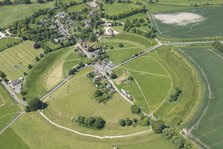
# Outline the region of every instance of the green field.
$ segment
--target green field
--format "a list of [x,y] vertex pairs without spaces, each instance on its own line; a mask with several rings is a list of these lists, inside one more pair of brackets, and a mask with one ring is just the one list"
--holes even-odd
[[62,3],[65,4],[70,4],[71,2],[82,3],[84,1],[82,0],[62,0]]
[[36,3],[28,4],[24,4],[8,6],[1,6],[0,9],[0,17],[1,15],[0,27],[3,28],[7,27],[11,25],[15,22],[19,20],[23,19],[30,16],[36,11],[40,9],[49,8],[53,8],[54,4],[53,2],[49,2],[42,4]]
[[69,7],[68,8],[68,12],[72,13],[73,12],[81,12],[84,8],[88,8],[86,4],[85,3],[81,3],[83,4],[76,5]]
[[32,41],[25,41],[21,43],[5,50],[2,52],[0,52],[0,70],[4,72],[10,80],[16,79],[22,77],[24,72],[28,70],[27,66],[29,65],[27,64],[33,64],[35,61],[35,57],[39,55],[42,50],[43,49],[34,49],[33,46],[34,42]]
[[177,0],[159,0],[158,3],[159,4],[175,5],[181,5],[190,6],[191,4],[195,4],[202,5],[207,3],[210,4],[221,4],[223,3],[222,0],[210,0],[212,1],[208,0],[179,0],[181,1]]
[[136,137],[132,137],[123,139],[124,138],[116,139],[109,139],[103,140],[84,137],[66,131],[56,127],[50,124],[37,113],[29,113],[24,115],[6,131],[0,136],[0,144],[2,148],[6,148],[15,149],[19,148],[24,149],[28,148],[35,149],[43,148],[46,149],[52,149],[50,148],[58,149],[65,148],[69,149],[78,148],[85,149],[89,149],[89,147],[93,149],[111,149],[115,146],[126,149],[136,148],[161,149],[176,149],[175,145],[170,142],[159,135],[156,135],[152,133]]
[[[182,49],[184,52],[186,56],[190,56],[194,61],[195,66],[202,70],[204,72],[206,79],[207,77],[206,85],[210,85],[210,91],[206,90],[206,96],[204,96],[204,101],[208,107],[208,108],[205,114],[196,126],[192,131],[193,135],[200,140],[205,144],[211,148],[216,149],[222,148],[222,143],[223,145],[222,138],[223,136],[221,132],[222,132],[223,128],[222,127],[223,122],[222,119],[222,106],[223,86],[222,88],[223,81],[221,77],[223,73],[223,54],[215,50],[210,47],[192,47],[190,48],[184,48]],[[203,108],[197,113],[200,114],[197,118],[198,119],[204,112],[205,107],[201,107]],[[209,99],[209,95],[211,91],[212,95],[212,99]],[[210,102],[211,103],[207,104],[209,100]],[[196,122],[195,120],[194,123]]]
[[26,97],[29,99],[32,98],[36,97],[40,97],[42,96],[54,87],[59,83],[66,77],[68,76],[68,70],[72,68],[76,65],[83,60],[78,56],[78,54],[73,52],[73,48],[64,48],[57,51],[53,52],[52,52],[47,55],[37,63],[35,64],[33,69],[29,72],[28,76],[25,78],[24,89],[27,93]]
[[12,46],[13,45],[18,43],[22,41],[21,39],[7,37],[6,38],[0,39],[0,52],[6,49],[7,48]]
[[166,12],[166,14],[174,14],[184,12],[194,13],[200,15],[204,18],[206,18],[204,20],[198,23],[192,23],[185,25],[179,25],[162,23],[161,21],[157,20],[156,21],[156,25],[155,25],[160,35],[166,38],[197,38],[212,37],[216,37],[223,36],[223,32],[221,28],[222,28],[221,23],[222,20],[218,18],[221,18],[221,13],[222,15],[223,11],[222,7],[206,7],[204,8],[199,8],[182,11]]
[[117,2],[110,4],[104,3],[104,7],[103,7],[105,11],[105,14],[109,16],[115,16],[121,14],[129,13],[130,12],[134,9],[138,9],[143,7],[141,5],[137,5],[132,3],[115,3]]
[[147,13],[138,13],[136,14],[128,17],[122,18],[124,19],[116,20],[123,23],[127,22],[125,21],[127,20],[131,21],[130,22],[134,20],[135,19],[144,19],[146,21],[148,17],[147,18]]
[[0,109],[0,130],[5,126],[7,125],[9,121],[11,121],[16,114],[18,110],[18,108],[14,102],[11,100],[13,100],[1,84],[0,87],[0,96],[1,100]]
[[[123,33],[121,34],[111,38],[102,38],[100,41],[108,45],[108,47],[113,47],[113,49],[108,49],[107,52],[111,61],[116,64],[118,64],[128,59],[141,51],[142,51],[154,45],[155,45],[155,41],[138,35],[129,33]],[[120,49],[119,45],[121,43],[125,46],[121,48]]]
[[[48,116],[55,121],[63,125],[67,126],[85,133],[102,134],[106,135],[113,134],[118,134],[122,133],[135,132],[150,129],[149,127],[120,127],[118,121],[123,118],[123,119],[128,118],[132,119],[134,118],[138,118],[138,116],[131,113],[131,106],[127,101],[123,100],[121,96],[115,93],[112,98],[108,102],[104,103],[97,103],[94,98],[94,94],[96,90],[91,81],[86,75],[94,69],[89,67],[90,68],[86,68],[80,72],[71,79],[59,89],[49,97],[46,100],[49,105],[47,109],[43,112]],[[72,117],[77,117],[78,115],[91,116],[100,116],[106,121],[106,125],[104,129],[100,131],[96,130],[93,130],[82,127],[77,124],[73,123],[71,120]]]

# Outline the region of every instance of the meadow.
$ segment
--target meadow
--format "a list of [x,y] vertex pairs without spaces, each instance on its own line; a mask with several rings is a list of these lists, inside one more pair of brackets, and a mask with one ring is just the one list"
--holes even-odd
[[83,3],[82,4],[76,5],[69,7],[68,8],[68,12],[72,13],[73,12],[81,12],[84,8],[88,8],[87,4]]
[[10,80],[16,79],[22,77],[23,77],[23,73],[28,70],[27,66],[29,65],[27,64],[33,64],[35,61],[35,57],[39,55],[42,50],[43,49],[34,49],[33,44],[35,43],[32,41],[25,41],[21,43],[5,50],[1,52],[0,53],[0,70],[4,72]]
[[195,23],[191,23],[186,25],[166,24],[158,20],[156,20],[156,24],[155,26],[157,29],[160,35],[166,38],[197,38],[214,37],[218,37],[223,35],[223,32],[221,28],[222,27],[220,22],[218,22],[223,20],[219,20],[223,11],[222,7],[204,7],[202,8],[193,8],[189,10],[180,11],[166,12],[166,14],[174,14],[183,12],[187,12],[197,14],[203,17],[204,19],[203,21]]
[[[154,54],[153,52],[152,54],[141,57],[116,70],[120,75],[121,79],[123,77],[123,73],[126,73],[126,76],[133,76],[134,80],[134,81],[129,82],[125,83],[122,84],[116,81],[117,84],[119,84],[119,89],[123,88],[129,92],[133,97],[134,101],[137,105],[141,106],[144,111],[148,114],[152,112],[159,106],[169,93],[172,89],[171,82],[171,78],[161,64],[154,57],[153,58]],[[120,80],[119,77],[118,80]]]
[[[118,64],[128,59],[141,51],[142,51],[154,45],[155,45],[155,41],[138,35],[130,33],[122,33],[112,38],[108,38],[106,37],[101,39],[100,41],[108,45],[109,49],[107,49],[107,52],[111,61],[116,64]],[[119,47],[120,42],[121,43],[125,46],[123,47]],[[113,47],[113,49],[111,48],[109,47]]]
[[[68,71],[80,62],[82,61],[78,55],[78,54],[74,52],[72,47],[68,47],[70,48],[65,48],[52,52],[48,54],[33,66],[33,67],[25,78],[25,82],[24,83],[23,88],[27,93],[26,97],[29,99],[36,97],[40,97],[42,96],[49,91],[59,83],[66,77],[68,76]],[[72,56],[72,55],[76,55],[77,56]],[[74,58],[75,59],[70,59],[70,58]],[[69,59],[66,58],[69,57]]]
[[158,149],[162,148],[169,149],[176,149],[175,145],[161,136],[162,135],[157,135],[152,133],[140,136],[127,138],[111,139],[102,140],[83,137],[77,135],[63,130],[56,127],[50,124],[37,113],[29,113],[24,115],[6,131],[0,137],[0,144],[2,148],[6,147],[12,149],[16,149],[18,146],[23,149],[29,148],[34,149],[40,148],[49,149],[53,148],[57,149],[66,148],[70,149],[73,148],[89,149],[89,145],[93,149],[110,149],[115,147],[124,148],[139,148]]
[[[209,147],[215,149],[221,148],[222,146],[222,136],[223,138],[222,132],[221,134],[223,128],[222,127],[223,122],[222,119],[222,101],[223,91],[222,93],[223,88],[222,85],[223,81],[221,78],[223,71],[222,63],[223,64],[222,58],[223,60],[223,54],[214,49],[210,47],[191,47],[189,48],[183,48],[180,50],[184,51],[185,55],[193,60],[193,64],[201,71],[205,74],[201,74],[201,75],[205,75],[206,79],[205,84],[206,84],[206,88],[210,87],[210,90],[205,90],[206,94],[204,94],[203,98],[205,99],[202,101],[206,102],[199,110],[198,114],[195,114],[196,116],[193,122],[193,125],[189,127],[194,126],[194,129],[192,129],[192,133],[195,137],[201,141]],[[207,107],[208,108],[206,113],[204,109]],[[210,93],[213,96],[209,97]],[[204,112],[204,116],[200,117],[202,116]],[[196,122],[198,124],[194,125]]]
[[[121,119],[129,118],[131,119],[136,118],[140,118],[138,116],[131,113],[131,104],[122,99],[122,98],[119,94],[115,93],[111,99],[105,103],[98,103],[94,98],[94,94],[96,90],[91,81],[87,76],[87,74],[93,71],[93,68],[89,67],[81,71],[72,78],[65,84],[45,100],[49,105],[44,112],[50,119],[70,128],[72,128],[81,132],[87,133],[104,135],[119,134],[127,134],[131,132],[136,132],[148,129],[151,129],[148,127],[142,127],[138,126],[134,127],[120,127],[118,121]],[[71,119],[76,117],[80,115],[87,116],[98,116],[103,118],[106,122],[105,128],[102,130],[94,130],[80,126],[77,124],[71,121]]]
[[1,102],[0,107],[0,130],[10,122],[8,121],[11,121],[16,114],[18,110],[18,108],[11,97],[8,93],[1,84],[0,87],[0,98]]
[[220,0],[210,0],[212,1],[206,0],[179,0],[181,1],[175,0],[159,0],[158,4],[170,5],[174,5],[181,6],[179,5],[187,6],[191,6],[191,4],[196,4],[201,5],[209,3],[207,4],[211,5],[214,5],[219,4],[220,6],[223,2]]
[[[1,6],[0,9],[0,14],[1,18],[0,25],[1,28],[5,28],[11,25],[17,21],[25,18],[30,16],[36,11],[40,9],[51,8],[55,7],[54,6],[54,2],[46,2],[48,3],[39,4],[41,3],[24,4],[15,5],[11,6]],[[27,11],[24,11],[25,10]]]
[[21,42],[22,42],[22,40],[17,38],[5,37],[7,38],[0,39],[0,52],[12,46]]

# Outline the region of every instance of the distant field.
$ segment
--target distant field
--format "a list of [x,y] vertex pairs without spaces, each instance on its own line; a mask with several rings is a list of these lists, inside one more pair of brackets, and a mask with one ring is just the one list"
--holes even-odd
[[222,4],[223,2],[222,0],[210,0],[212,1],[208,0],[179,0],[181,1],[177,0],[159,0],[158,3],[158,4],[162,4],[175,5],[183,5],[190,6],[192,4],[196,4],[200,5],[208,3],[209,4]]
[[27,64],[33,64],[35,61],[35,57],[39,55],[42,50],[43,49],[34,49],[33,46],[34,42],[32,41],[25,41],[21,43],[5,50],[2,52],[0,52],[0,70],[6,73],[7,77],[11,80],[19,78],[23,76],[23,72],[27,71],[28,70],[27,66],[29,65]]
[[65,4],[70,4],[71,2],[82,3],[84,1],[82,0],[62,0],[62,3]]
[[18,111],[18,107],[16,105],[12,100],[12,99],[5,89],[4,89],[2,85],[0,85],[0,98],[1,102],[0,107],[0,130],[5,126],[7,125],[9,121],[11,121],[14,116],[15,116],[17,111]]
[[1,15],[0,27],[3,28],[7,27],[11,25],[15,22],[19,20],[23,19],[30,16],[36,11],[40,9],[49,8],[53,8],[54,6],[54,2],[49,2],[42,4],[36,3],[28,4],[24,4],[9,6],[1,6],[0,9],[0,17]]
[[[111,47],[112,45],[113,49],[108,49],[107,52],[109,54],[110,58],[113,63],[118,64],[128,59],[133,56],[139,52],[144,50],[154,45],[155,45],[155,41],[138,35],[129,33],[124,33],[122,34],[121,34],[111,38],[102,38],[100,41],[106,44],[110,47]],[[125,46],[121,48],[120,49],[119,45],[121,43]]]
[[[87,78],[87,74],[94,70],[92,68],[86,68],[80,72],[76,75],[49,97],[46,100],[49,105],[47,109],[43,112],[57,122],[70,127],[76,130],[87,133],[108,135],[114,134],[118,134],[122,133],[126,134],[130,132],[135,132],[150,129],[149,127],[125,127],[127,128],[120,127],[118,121],[123,118],[138,118],[138,116],[131,113],[131,105],[127,102],[118,94],[114,94],[110,100],[105,103],[97,103],[94,98],[94,94],[96,90],[89,78]],[[100,131],[89,129],[82,127],[77,124],[73,123],[71,120],[72,117],[77,117],[78,115],[91,116],[100,116],[106,121],[106,125],[104,129]],[[63,103],[66,102],[66,104]]]
[[124,23],[127,21],[125,20],[133,21],[135,19],[140,19],[141,18],[145,20],[146,22],[147,20],[148,16],[147,18],[147,13],[137,13],[137,14],[130,16],[116,21],[118,21]]
[[222,7],[207,7],[203,8],[196,8],[188,10],[182,11],[166,12],[166,14],[174,14],[187,12],[197,14],[204,18],[204,20],[200,22],[196,22],[185,25],[180,25],[163,23],[162,21],[156,20],[157,24],[156,27],[161,36],[168,38],[197,38],[223,36],[223,32],[221,24],[222,20],[223,19],[219,19],[222,18],[221,13],[222,15],[223,11]]
[[[222,124],[223,126],[222,113],[222,108],[223,102],[222,98],[223,94],[222,89],[223,91],[222,83],[223,85],[223,79],[222,81],[221,77],[223,74],[223,54],[215,50],[210,47],[193,47],[189,48],[184,48],[182,49],[186,55],[186,56],[190,56],[195,62],[196,63],[193,62],[198,69],[202,69],[203,73],[204,72],[208,82],[205,81],[206,85],[206,89],[208,84],[210,85],[210,89],[212,94],[212,99],[209,99],[209,94],[211,93],[207,90],[205,90],[206,92],[204,99],[205,102],[208,107],[207,111],[203,117],[192,131],[192,133],[196,138],[200,140],[209,147],[214,149],[218,149],[222,148],[222,143],[223,145],[222,139],[223,135],[222,133],[223,129]],[[204,112],[205,107],[203,106],[197,114],[197,120]],[[207,105],[208,101],[210,101],[211,102]],[[194,123],[196,122],[195,120]]]
[[134,9],[138,9],[143,7],[141,5],[137,5],[132,3],[118,3],[114,2],[116,3],[108,4],[104,3],[104,6],[105,14],[111,16],[115,16],[117,15],[131,12]]
[[6,37],[7,38],[0,39],[0,52],[13,45],[18,43],[22,41],[21,39]]
[[73,12],[81,12],[82,10],[83,9],[88,7],[87,4],[83,3],[82,4],[76,5],[69,7],[68,8],[68,12],[72,13]]
[[[79,56],[74,53],[73,52],[73,48],[65,48],[54,52],[52,52],[45,56],[44,58],[34,65],[33,69],[29,72],[28,76],[25,78],[24,89],[27,93],[27,97],[28,99],[36,97],[39,97],[43,95],[48,91],[50,90],[67,76],[68,76],[68,71],[80,62],[82,61]],[[68,63],[67,57],[71,57],[70,58]]]

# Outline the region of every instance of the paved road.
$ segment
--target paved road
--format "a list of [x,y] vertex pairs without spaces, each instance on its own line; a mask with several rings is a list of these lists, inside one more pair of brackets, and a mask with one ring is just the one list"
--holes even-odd
[[10,94],[16,102],[18,104],[25,105],[26,107],[27,103],[26,102],[17,97],[15,93],[8,85],[8,84],[3,81],[1,81],[2,84],[5,88]]

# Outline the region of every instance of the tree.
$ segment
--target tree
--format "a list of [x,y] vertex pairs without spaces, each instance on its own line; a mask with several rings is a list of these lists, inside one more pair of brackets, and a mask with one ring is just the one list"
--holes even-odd
[[130,76],[126,79],[130,81],[134,80],[135,79],[131,76]]
[[162,133],[162,132],[166,127],[163,121],[159,120],[155,121],[152,123],[152,128],[155,133]]
[[100,129],[104,128],[105,124],[105,122],[101,117],[97,117],[95,122],[96,128]]
[[116,79],[117,77],[118,76],[114,73],[112,73],[110,77],[112,79]]
[[40,59],[37,55],[35,59],[37,61],[39,61]]
[[26,111],[28,112],[33,111],[37,111],[35,110],[41,109],[45,107],[45,104],[38,98],[33,98],[32,100],[28,101],[28,105],[26,107]]
[[35,42],[34,44],[34,48],[37,49],[41,48],[41,46],[40,42]]
[[103,92],[99,90],[96,90],[95,93],[95,97],[99,97],[103,95]]
[[30,63],[28,66],[28,69],[32,69],[32,65]]
[[132,119],[131,121],[128,117],[125,121],[125,122],[127,126],[131,126],[133,124]]
[[121,48],[125,46],[124,45],[123,43],[119,43],[119,47]]
[[137,105],[132,105],[131,108],[132,113],[137,114],[141,113],[141,108]]
[[120,126],[123,126],[121,127],[126,126],[125,120],[124,119],[120,119],[119,122]]

